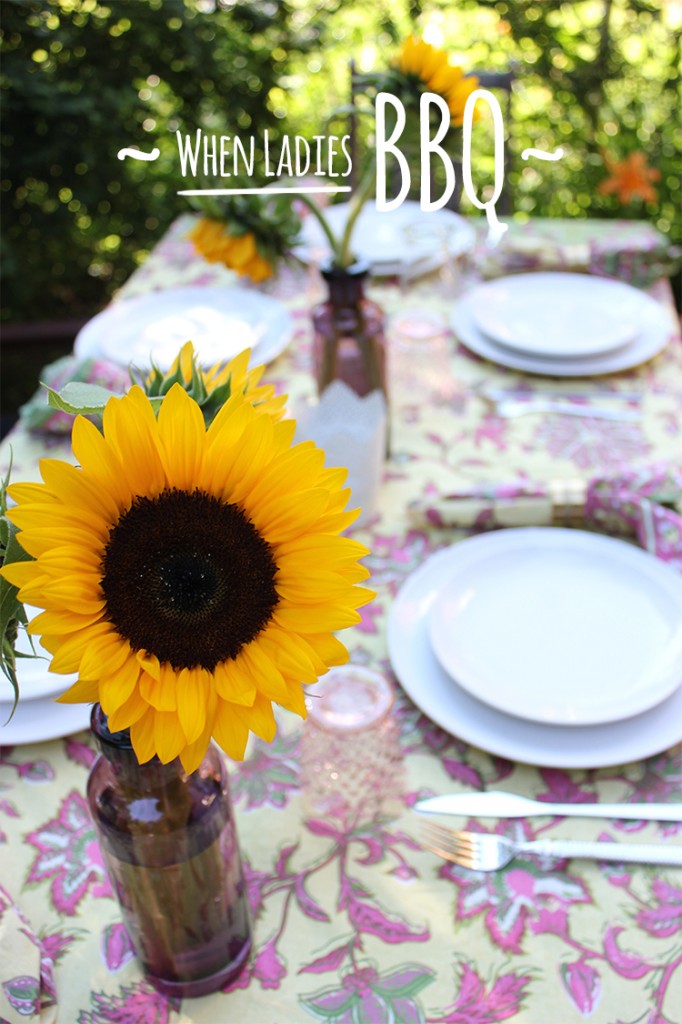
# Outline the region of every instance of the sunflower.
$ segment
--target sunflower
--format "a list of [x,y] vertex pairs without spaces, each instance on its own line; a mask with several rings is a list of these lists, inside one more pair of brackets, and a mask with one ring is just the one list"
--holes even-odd
[[209,262],[220,262],[240,275],[249,277],[254,283],[259,283],[273,275],[273,265],[258,252],[256,237],[251,231],[240,234],[231,234],[222,222],[208,218],[201,218],[189,235],[197,251]]
[[7,513],[18,528],[20,542],[33,561],[6,565],[1,573],[19,589],[20,599],[44,609],[29,626],[52,656],[51,671],[78,674],[78,681],[59,699],[67,703],[99,701],[114,731],[128,729],[140,764],[157,755],[164,764],[179,756],[188,773],[198,767],[212,735],[232,758],[242,758],[250,730],[268,742],[275,734],[272,701],[305,717],[303,686],[348,657],[334,632],[360,621],[356,609],[374,596],[357,584],[369,575],[357,560],[369,552],[362,544],[340,535],[358,514],[346,511],[345,469],[324,469],[324,453],[311,442],[291,446],[295,422],[261,414],[239,394],[228,400],[207,429],[198,405],[178,383],[163,398],[157,420],[147,395],[136,385],[124,397],[109,399],[103,416],[103,433],[82,416],[75,420],[71,443],[80,468],[54,459],[41,460],[42,484],[12,484],[8,491],[18,505]]
[[[451,125],[462,126],[465,105],[469,96],[478,86],[478,79],[473,76],[465,76],[463,69],[459,66],[450,65],[447,51],[435,47],[425,41],[414,36],[410,36],[404,42],[396,63],[397,69],[422,91],[430,91],[441,95],[447,102],[451,116]],[[474,109],[474,121],[479,116]]]
[[180,383],[183,387],[200,406],[207,426],[211,423],[218,411],[229,397],[240,395],[258,411],[280,419],[285,411],[286,395],[276,395],[274,386],[259,383],[265,369],[263,365],[249,369],[250,350],[246,349],[227,363],[218,363],[206,371],[199,366],[192,342],[186,342],[165,376],[156,366],[146,376],[131,371],[133,382],[138,382],[149,397],[165,396],[175,383]]

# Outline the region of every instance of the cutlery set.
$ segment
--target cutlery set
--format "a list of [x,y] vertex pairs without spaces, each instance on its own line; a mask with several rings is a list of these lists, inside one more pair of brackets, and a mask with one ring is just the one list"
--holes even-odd
[[555,413],[583,418],[599,419],[623,422],[638,422],[641,418],[641,411],[621,408],[609,408],[602,406],[579,404],[563,400],[553,400],[542,397],[532,397],[527,399],[506,398],[493,403],[495,413],[500,417],[509,419],[531,414]]
[[[500,389],[483,385],[477,389],[479,395],[501,418],[516,418],[524,415],[548,412],[585,418],[593,418],[624,422],[638,422],[641,418],[641,410],[639,406],[643,396],[638,392],[614,392],[602,391],[589,394],[574,395],[557,391],[529,391]],[[625,408],[622,403],[637,403],[637,409]],[[594,400],[605,404],[587,404],[586,400]]]
[[[538,841],[515,841],[500,835],[456,830],[429,822],[422,825],[420,839],[424,848],[446,860],[468,869],[478,871],[495,871],[509,863],[519,852],[554,858],[585,858],[608,861],[682,866],[682,846],[667,846],[651,843],[610,842],[554,839]],[[682,804],[641,803],[625,804],[588,803],[570,804],[537,801],[511,793],[489,791],[438,796],[420,801],[414,806],[417,812],[425,814],[449,814],[480,817],[515,818],[545,815],[553,816],[682,822]]]

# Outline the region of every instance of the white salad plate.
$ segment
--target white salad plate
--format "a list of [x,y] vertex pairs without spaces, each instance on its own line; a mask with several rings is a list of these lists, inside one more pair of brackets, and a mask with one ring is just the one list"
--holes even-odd
[[[561,726],[547,725],[510,716],[478,701],[456,684],[439,663],[431,646],[428,627],[430,611],[442,588],[450,582],[457,565],[457,545],[434,554],[405,582],[391,608],[388,623],[388,649],[391,662],[403,689],[424,714],[449,733],[498,756],[539,766],[563,768],[596,768],[619,764],[652,756],[682,740],[682,685],[659,704],[635,717],[601,725],[585,726]],[[493,629],[489,638],[494,641]]]
[[0,746],[15,746],[42,742],[70,735],[89,728],[91,712],[91,704],[58,704],[49,699],[27,701],[20,700],[11,721],[6,724],[12,708],[12,703],[0,703]]
[[[358,260],[369,263],[372,273],[379,275],[401,274],[406,268],[414,267],[424,274],[440,266],[448,254],[456,256],[472,250],[476,240],[476,232],[470,223],[460,215],[446,209],[428,212],[421,210],[419,203],[407,200],[394,210],[383,212],[377,210],[374,201],[366,203],[355,224],[352,240],[352,249]],[[304,219],[301,237],[295,252],[305,261],[315,263],[329,255],[329,246],[320,225],[314,217],[310,215]],[[327,207],[324,212],[332,231],[338,236],[342,231],[348,216],[349,202]]]
[[81,358],[103,358],[122,365],[150,366],[152,361],[164,372],[168,370],[183,344],[192,340],[202,366],[209,367],[232,358],[247,348],[251,348],[251,364],[267,363],[282,353],[291,341],[294,329],[293,318],[283,304],[271,297],[249,289],[234,287],[188,287],[155,292],[113,303],[86,324],[75,339],[75,354]]
[[516,351],[545,358],[575,358],[599,355],[615,350],[634,340],[641,315],[643,293],[625,283],[584,274],[558,272],[517,274],[491,281],[478,286],[471,295],[472,310],[476,326],[494,341]]
[[682,577],[646,551],[611,537],[569,529],[519,528],[480,535],[461,542],[453,550],[452,576],[436,597],[429,616],[429,634],[434,653],[447,673],[476,699],[512,716],[553,725],[579,726],[603,724],[638,715],[669,697],[682,683]]
[[495,363],[509,368],[540,375],[562,377],[587,377],[616,372],[635,367],[654,357],[665,347],[672,333],[673,328],[669,312],[652,298],[642,293],[640,303],[635,337],[631,342],[611,351],[598,355],[575,357],[548,357],[520,352],[497,343],[479,328],[476,321],[472,299],[473,293],[469,293],[457,302],[451,314],[451,326],[457,338],[474,353]]

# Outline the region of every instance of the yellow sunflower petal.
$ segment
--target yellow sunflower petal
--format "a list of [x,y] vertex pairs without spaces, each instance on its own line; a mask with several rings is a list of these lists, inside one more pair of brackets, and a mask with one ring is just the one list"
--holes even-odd
[[105,679],[122,669],[130,657],[130,650],[127,644],[116,635],[112,635],[106,643],[102,642],[98,647],[90,645],[86,648],[80,663],[79,672],[83,678]]
[[0,570],[0,575],[15,587],[21,589],[31,584],[39,581],[48,579],[36,562],[14,562],[3,566]]
[[163,665],[158,680],[147,672],[143,672],[140,677],[139,684],[140,693],[144,700],[158,711],[169,712],[175,712],[177,708],[177,685],[176,674],[171,667]]
[[13,483],[9,487],[7,492],[12,499],[18,503],[32,503],[38,501],[49,501],[53,503],[58,500],[45,486],[39,483]]
[[[43,633],[42,638],[42,645],[53,654],[51,665],[51,670],[59,673],[70,673],[79,671],[83,656],[87,653],[89,657],[106,648],[111,629],[108,623],[94,625],[67,636],[55,638]],[[55,653],[52,648],[58,648]]]
[[[140,667],[132,654],[128,653],[126,660],[114,671],[109,671],[101,677],[99,686],[100,702],[105,712],[111,718],[119,707],[124,707],[134,693],[139,702],[136,690],[140,675]],[[110,728],[120,729],[129,727],[132,722],[127,722],[125,726],[112,726],[110,721]]]
[[210,686],[209,674],[203,669],[185,669],[179,673],[177,684],[177,709],[179,721],[188,744],[194,743],[202,734],[205,728],[207,701],[207,693]]
[[257,681],[253,676],[242,653],[234,659],[218,663],[213,671],[215,688],[218,695],[224,700],[233,703],[252,705],[257,691]]
[[[71,545],[78,547],[92,548],[94,540],[93,535],[85,528],[75,528],[65,525],[60,526],[33,528],[21,532],[18,537],[21,547],[34,558],[38,558],[44,553],[64,544]],[[13,509],[9,509],[7,514],[9,519],[13,519]]]
[[130,731],[131,741],[140,765],[146,763],[156,754],[155,735],[155,718],[156,712],[147,705],[144,713],[130,725]]
[[162,459],[170,486],[182,490],[192,490],[200,478],[202,469],[205,431],[204,419],[199,406],[187,393],[180,384],[174,384],[161,406],[158,418],[158,430],[161,447]]
[[106,440],[116,453],[121,463],[121,471],[132,493],[153,497],[163,490],[167,483],[159,449],[157,423],[150,402],[140,387],[134,386],[124,398],[110,398],[103,413],[103,427]]
[[307,633],[299,638],[306,641],[328,668],[348,663],[349,658],[349,654],[346,648],[337,638],[330,634],[323,633],[309,634]]
[[251,708],[234,705],[234,713],[243,723],[249,729],[265,742],[272,742],[276,733],[276,724],[270,701],[264,698],[258,697]]
[[278,606],[273,613],[273,620],[281,629],[302,632],[326,632],[340,630],[356,624],[361,621],[360,615],[353,610],[345,607],[333,608],[318,608],[314,613],[308,608],[283,608]]
[[262,694],[269,701],[273,700],[278,702],[281,698],[285,698],[287,693],[286,684],[282,674],[266,652],[262,645],[256,640],[243,649],[242,654],[254,678],[258,678],[258,690],[252,708],[256,705]]
[[122,470],[121,462],[97,428],[88,420],[81,416],[75,418],[72,434],[72,446],[74,454],[83,470],[91,480],[103,490],[114,502],[119,510],[129,506],[131,498],[131,493]]
[[187,742],[178,717],[176,714],[164,711],[154,710],[154,739],[155,751],[162,763],[167,764],[174,760],[186,746]]
[[[119,704],[120,694],[117,701],[111,700],[109,710],[102,700],[102,706],[108,717],[109,728],[113,731],[120,731],[126,729],[131,729],[131,737],[133,727],[144,719],[148,722],[152,722],[150,706],[142,698],[138,689],[134,688],[130,695],[123,703]],[[153,742],[153,729],[150,736]],[[139,758],[139,753],[136,746],[135,748]],[[152,755],[146,756],[147,761]]]
[[41,475],[47,487],[63,502],[91,512],[109,524],[115,522],[120,512],[119,506],[109,492],[76,467],[57,459],[41,459],[39,465]]
[[213,731],[214,738],[223,751],[230,757],[237,761],[243,759],[249,732],[249,728],[236,713],[236,705],[230,704],[222,700],[218,700]]
[[92,625],[101,620],[101,612],[85,616],[80,616],[70,611],[44,611],[34,617],[27,625],[27,632],[31,635],[41,636],[43,633],[57,635],[64,633],[75,632],[88,626]]
[[56,698],[56,702],[65,704],[76,703],[95,703],[98,699],[98,687],[97,682],[81,680],[79,679],[63,694]]

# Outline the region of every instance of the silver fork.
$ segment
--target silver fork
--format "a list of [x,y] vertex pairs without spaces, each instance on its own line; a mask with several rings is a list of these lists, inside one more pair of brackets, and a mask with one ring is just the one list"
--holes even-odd
[[421,846],[448,861],[468,869],[485,872],[497,870],[510,862],[519,853],[530,853],[552,858],[585,858],[610,861],[676,865],[682,866],[682,846],[667,847],[657,844],[641,844],[593,841],[551,840],[516,842],[496,834],[457,831],[430,823],[422,825],[421,836]]

